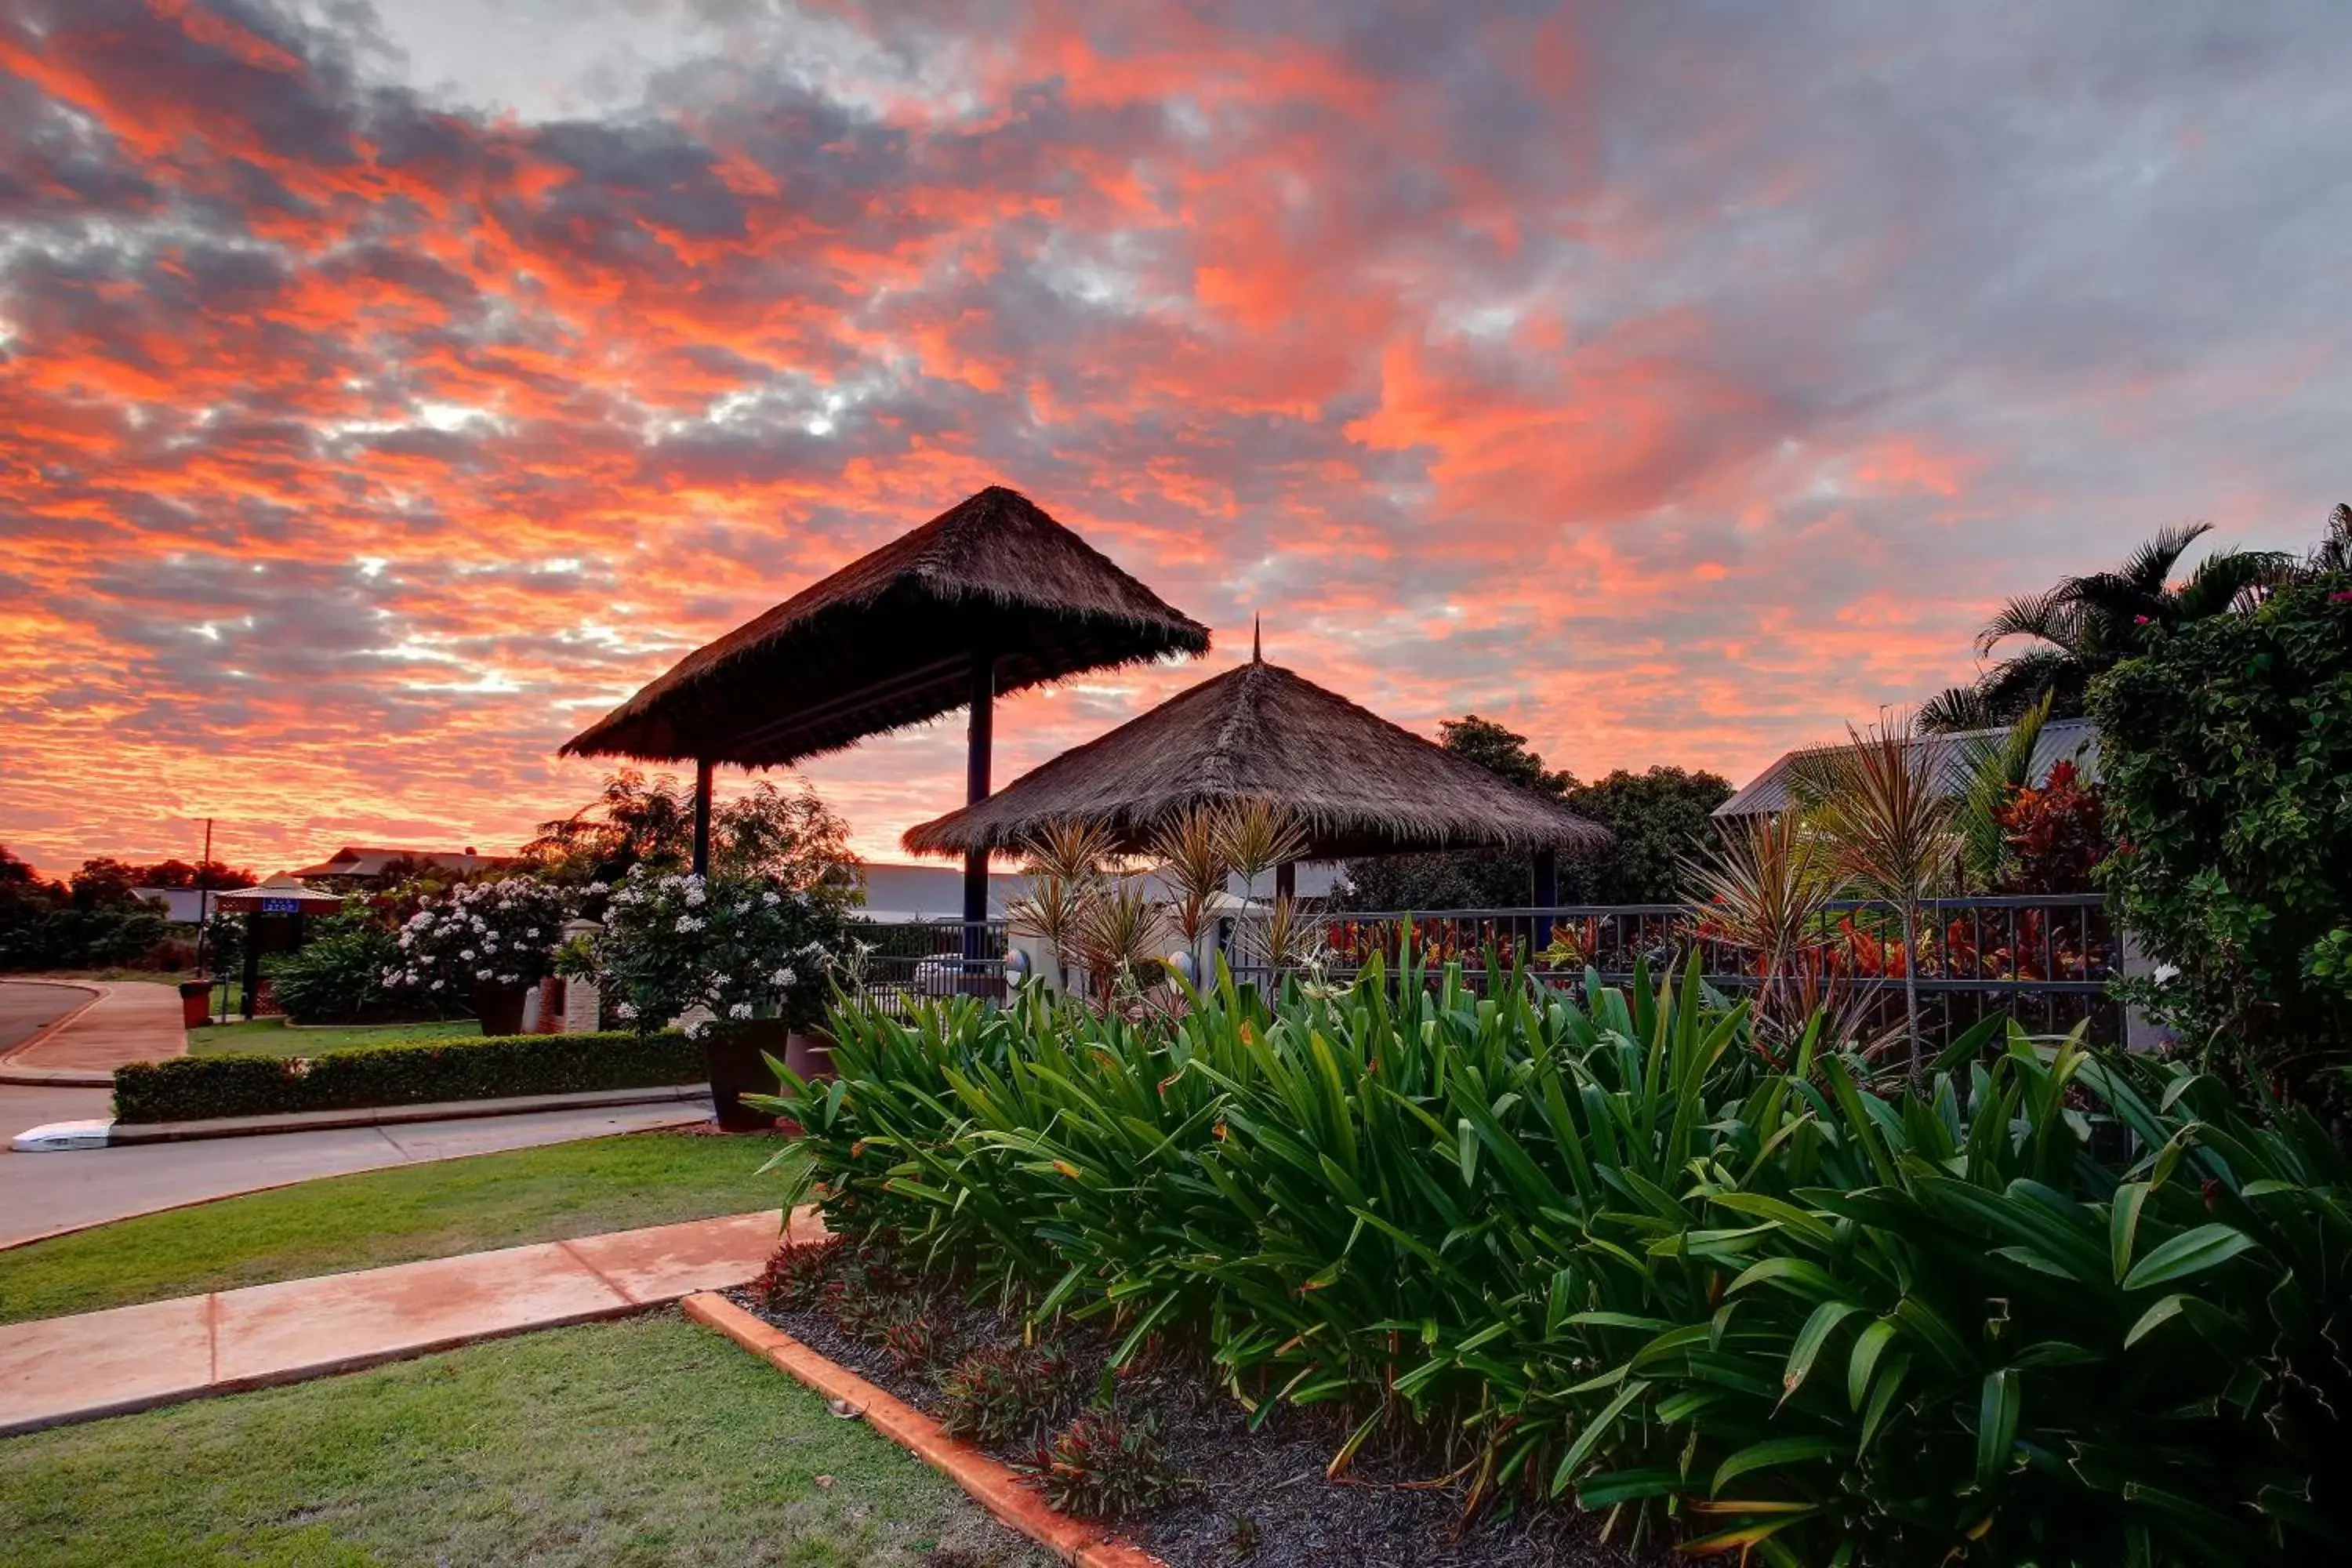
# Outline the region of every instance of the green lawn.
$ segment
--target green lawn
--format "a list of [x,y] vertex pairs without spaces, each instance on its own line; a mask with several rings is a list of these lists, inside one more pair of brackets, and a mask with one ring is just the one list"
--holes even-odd
[[235,1053],[264,1054],[285,1057],[311,1056],[329,1049],[363,1048],[423,1042],[481,1037],[478,1022],[470,1018],[414,1024],[305,1028],[289,1027],[282,1018],[272,1017],[207,1026],[188,1031],[188,1054],[199,1057]]
[[282,1279],[751,1210],[779,1204],[783,1177],[754,1173],[782,1145],[777,1139],[646,1132],[431,1163],[327,1179],[115,1223],[0,1253],[0,1323],[64,1314]]
[[986,1519],[958,1489],[858,1422],[833,1419],[816,1397],[720,1337],[670,1313],[547,1331],[374,1371],[0,1440],[0,1556],[16,1568],[82,1565],[492,1564],[784,1564],[798,1568],[916,1568],[927,1563],[1043,1568],[1052,1560]]

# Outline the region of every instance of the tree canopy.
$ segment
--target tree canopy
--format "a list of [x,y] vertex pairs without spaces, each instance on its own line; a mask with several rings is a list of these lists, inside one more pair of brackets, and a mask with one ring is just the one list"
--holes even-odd
[[[1442,743],[1450,751],[1501,776],[1556,799],[1615,833],[1616,842],[1600,855],[1568,861],[1559,868],[1559,897],[1566,904],[1673,902],[1680,894],[1678,862],[1713,837],[1709,813],[1732,793],[1728,781],[1712,773],[1660,765],[1639,773],[1620,768],[1591,784],[1580,784],[1570,772],[1549,770],[1524,736],[1496,721],[1472,714],[1440,724]],[[1528,857],[1498,850],[1469,850],[1366,858],[1347,861],[1341,902],[1356,909],[1416,910],[1524,907],[1532,893]]]

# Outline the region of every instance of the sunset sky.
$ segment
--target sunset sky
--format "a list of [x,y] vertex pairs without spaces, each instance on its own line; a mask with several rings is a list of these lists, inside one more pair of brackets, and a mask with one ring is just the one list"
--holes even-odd
[[[999,782],[1233,662],[1262,613],[1268,655],[1423,732],[1466,710],[1506,720],[1579,775],[1667,761],[1745,776],[1780,752],[1969,676],[1971,632],[1998,597],[2106,563],[2166,521],[2210,519],[2221,542],[2300,547],[2352,485],[2352,11],[2340,1],[1739,5],[941,0],[0,0],[0,840],[53,874],[92,854],[190,855],[209,814],[228,859],[274,870],[354,841],[501,847],[593,794],[601,771],[554,748],[681,654],[991,481],[1022,489],[1218,636],[1210,658],[1019,696],[999,709]],[[870,854],[961,799],[961,716],[809,766]]]

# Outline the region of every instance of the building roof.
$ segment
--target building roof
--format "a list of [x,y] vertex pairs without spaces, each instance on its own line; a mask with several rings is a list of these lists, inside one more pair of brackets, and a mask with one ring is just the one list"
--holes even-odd
[[[1775,814],[1791,805],[1791,778],[1806,758],[1828,755],[1849,749],[1842,744],[1799,749],[1787,753],[1712,812],[1717,819]],[[2037,738],[2032,761],[2032,781],[2039,785],[2060,761],[2073,761],[2089,782],[2097,780],[2098,743],[2095,728],[2088,719],[2047,721]],[[1975,743],[2006,735],[2006,728],[1916,737],[1911,745],[1927,750],[1938,794],[1956,796],[1965,791]]]
[[388,865],[402,859],[422,860],[443,869],[463,872],[494,868],[510,863],[512,857],[480,855],[469,847],[462,851],[425,850],[408,847],[346,846],[320,864],[297,869],[291,875],[298,878],[354,877],[370,878],[381,875]]
[[706,760],[751,766],[781,765],[846,747],[867,736],[919,723],[970,703],[975,657],[993,655],[995,693],[1008,693],[1084,671],[1207,651],[1210,635],[1019,492],[992,486],[693,653],[562,747],[563,754],[624,756],[650,762]]
[[1559,803],[1513,784],[1280,667],[1255,659],[1180,693],[1154,710],[1033,770],[985,800],[907,831],[901,842],[918,854],[1017,848],[1049,823],[1080,821],[1104,824],[1129,848],[1140,848],[1159,824],[1193,805],[1263,799],[1290,809],[1307,828],[1310,860],[1433,847],[1604,847],[1610,833]]

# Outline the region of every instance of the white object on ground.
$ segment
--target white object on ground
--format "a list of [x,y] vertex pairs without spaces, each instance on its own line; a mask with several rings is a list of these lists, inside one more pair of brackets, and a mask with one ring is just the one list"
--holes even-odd
[[17,1152],[56,1152],[107,1148],[112,1118],[69,1121],[43,1124],[19,1133],[12,1140],[11,1150]]

